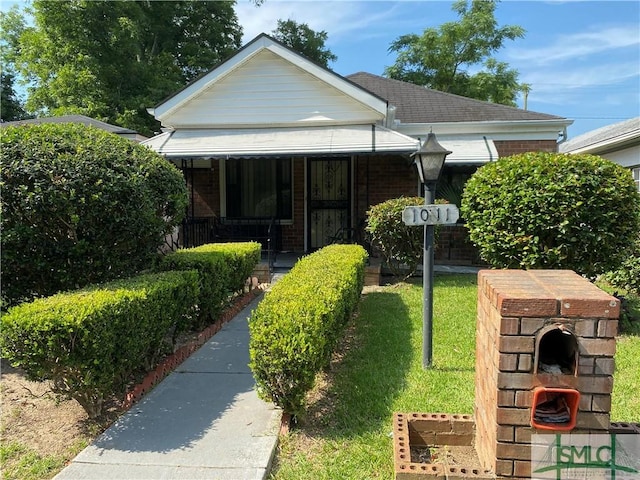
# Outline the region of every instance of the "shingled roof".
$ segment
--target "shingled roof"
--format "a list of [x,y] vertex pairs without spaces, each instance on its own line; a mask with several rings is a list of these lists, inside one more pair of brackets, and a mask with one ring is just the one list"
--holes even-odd
[[482,101],[430,89],[402,81],[387,78],[364,72],[359,72],[346,76],[347,79],[374,94],[387,100],[389,104],[396,107],[395,117],[402,123],[430,123],[492,121],[521,121],[554,120],[563,119],[563,117],[529,111],[503,105]]
[[640,117],[636,117],[625,121],[605,126],[585,133],[563,143],[560,147],[560,152],[591,151],[598,151],[603,149],[616,147],[623,148],[629,144],[636,144],[640,143]]

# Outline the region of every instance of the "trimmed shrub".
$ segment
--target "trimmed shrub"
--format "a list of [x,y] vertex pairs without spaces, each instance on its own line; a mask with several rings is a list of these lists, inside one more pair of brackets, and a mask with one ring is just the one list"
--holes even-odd
[[243,289],[246,280],[260,261],[261,245],[256,242],[238,242],[236,243],[224,243],[208,244],[193,248],[180,249],[162,258],[159,270],[187,270],[194,269],[198,271],[200,279],[199,315],[194,318],[194,323],[189,327],[197,329],[215,320],[230,295]]
[[0,345],[4,356],[14,365],[23,368],[32,380],[51,380],[54,392],[77,400],[92,419],[101,414],[104,398],[123,392],[131,375],[143,365],[153,363],[153,359],[161,352],[165,339],[171,335],[179,322],[185,322],[192,313],[198,294],[198,275],[194,270],[143,275],[69,293],[62,293],[11,308],[1,319]]
[[630,293],[640,296],[640,235],[638,239],[635,243],[633,251],[629,255],[623,262],[621,266],[617,270],[607,273],[605,277],[607,281],[617,288],[623,289]]
[[327,365],[347,321],[357,306],[364,283],[364,271],[367,255],[364,249],[357,245],[330,245],[298,261],[291,271],[272,287],[253,313],[249,321],[250,337],[250,366],[254,374],[260,394],[293,415],[298,415],[303,411],[306,393],[312,388],[317,373]]
[[640,198],[629,170],[602,158],[590,155],[575,155],[535,152],[508,157],[482,166],[468,181],[464,192],[461,215],[467,220],[471,239],[478,247],[482,258],[495,268],[536,268],[571,269],[590,278],[618,267],[626,258],[640,228]]
[[395,199],[391,199],[371,207],[367,213],[367,224],[365,230],[369,235],[373,246],[379,249],[391,271],[396,277],[403,276],[407,279],[415,273],[423,258],[424,238],[424,228],[415,226],[407,226],[402,219],[402,211],[409,206],[424,205],[424,199],[420,197],[401,197]]
[[165,237],[182,220],[187,202],[187,192],[183,176],[172,164],[147,148],[99,129],[76,124],[39,124],[3,128],[0,143],[0,155],[2,199],[1,230],[3,299],[9,305],[34,298],[134,274],[148,267]]

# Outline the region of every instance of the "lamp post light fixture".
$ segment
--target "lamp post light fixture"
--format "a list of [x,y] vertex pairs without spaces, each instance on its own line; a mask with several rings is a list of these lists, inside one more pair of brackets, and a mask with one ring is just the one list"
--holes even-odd
[[[433,301],[434,232],[435,225],[431,224],[424,224],[423,272],[423,339],[422,360],[423,368],[429,368],[432,363],[432,335]],[[416,166],[420,180],[424,187],[424,205],[434,205],[436,187],[447,155],[453,153],[439,144],[434,133],[430,132],[421,147],[411,157]]]

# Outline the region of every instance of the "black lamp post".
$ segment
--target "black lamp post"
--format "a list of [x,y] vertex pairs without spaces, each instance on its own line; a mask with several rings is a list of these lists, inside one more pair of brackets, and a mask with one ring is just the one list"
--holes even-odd
[[[434,225],[424,225],[423,275],[423,368],[429,368],[432,363],[432,329],[433,307],[433,276],[434,254],[433,246],[434,240]],[[434,133],[430,132],[427,138],[418,151],[411,155],[419,174],[420,180],[424,185],[424,193],[425,205],[434,204],[436,187],[447,155],[452,153],[439,144]]]

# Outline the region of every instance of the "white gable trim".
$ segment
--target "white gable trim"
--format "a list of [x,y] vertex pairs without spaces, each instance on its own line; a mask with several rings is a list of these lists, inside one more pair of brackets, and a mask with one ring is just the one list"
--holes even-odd
[[338,75],[314,63],[280,44],[265,34],[261,34],[243,48],[235,55],[223,63],[195,81],[170,98],[149,111],[161,122],[186,103],[195,98],[199,93],[233,72],[240,66],[248,61],[259,52],[265,49],[270,51],[329,85],[335,88],[385,117],[387,113],[387,102],[361,88]]

